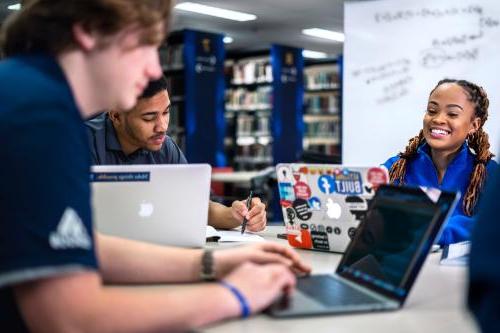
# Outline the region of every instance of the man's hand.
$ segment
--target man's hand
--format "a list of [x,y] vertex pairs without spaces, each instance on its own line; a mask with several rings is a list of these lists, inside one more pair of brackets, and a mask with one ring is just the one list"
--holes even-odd
[[294,272],[299,274],[310,273],[311,269],[310,266],[303,262],[297,252],[291,248],[277,243],[269,242],[266,242],[257,244],[227,249],[214,250],[215,270],[217,278],[223,278],[238,266],[245,262],[250,262],[258,264],[264,264],[275,263],[284,265]]
[[247,209],[245,200],[239,201],[234,201],[232,204],[231,211],[232,217],[241,223],[243,222],[243,218],[246,217],[248,221],[246,229],[253,232],[261,231],[265,229],[267,221],[265,206],[258,197],[252,198],[250,210]]
[[[225,280],[237,288],[241,292],[248,302],[249,307],[252,314],[260,311],[264,309],[274,301],[283,292],[288,293],[292,292],[296,284],[296,278],[288,268],[279,264],[271,264],[259,265],[247,262],[240,265],[224,278]],[[235,296],[231,295],[232,299]]]

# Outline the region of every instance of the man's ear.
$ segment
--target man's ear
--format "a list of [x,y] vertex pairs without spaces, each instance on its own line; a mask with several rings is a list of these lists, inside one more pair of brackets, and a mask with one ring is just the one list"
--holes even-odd
[[97,40],[96,35],[86,30],[80,23],[75,23],[77,24],[74,24],[72,29],[73,31],[73,35],[76,42],[80,47],[82,49],[85,51],[90,51],[95,48],[97,44]]
[[109,118],[113,123],[117,125],[121,123],[121,118],[119,112],[114,111],[110,111],[107,113]]

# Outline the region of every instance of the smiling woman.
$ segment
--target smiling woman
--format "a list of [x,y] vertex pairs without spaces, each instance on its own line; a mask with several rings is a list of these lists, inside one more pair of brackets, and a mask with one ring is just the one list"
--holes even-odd
[[427,108],[423,121],[423,128],[417,136],[411,139],[405,151],[383,163],[389,170],[391,182],[402,185],[428,186],[450,191],[460,191],[462,195],[461,202],[457,207],[446,227],[439,241],[441,245],[453,243],[469,239],[472,226],[474,212],[487,176],[494,167],[493,154],[489,151],[490,145],[483,126],[487,119],[489,102],[486,92],[479,86],[464,80],[454,80],[446,79],[439,82],[430,94]]

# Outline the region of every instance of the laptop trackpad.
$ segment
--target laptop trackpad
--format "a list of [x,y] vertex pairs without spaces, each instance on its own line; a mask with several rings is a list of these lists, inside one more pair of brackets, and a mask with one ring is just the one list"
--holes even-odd
[[297,314],[317,313],[323,311],[321,310],[325,308],[322,304],[309,297],[303,293],[297,290],[296,290],[289,296],[284,295],[274,302],[265,312],[273,316],[289,316]]
[[308,296],[328,307],[343,306],[366,304],[375,304],[380,302],[380,301],[341,281],[330,275],[312,275],[298,280],[297,289]]
[[381,301],[362,292],[335,278],[331,275],[314,275],[298,279],[296,291],[289,297],[284,296],[272,305],[269,309],[270,314],[274,316],[313,315],[315,314],[358,311],[381,308]]

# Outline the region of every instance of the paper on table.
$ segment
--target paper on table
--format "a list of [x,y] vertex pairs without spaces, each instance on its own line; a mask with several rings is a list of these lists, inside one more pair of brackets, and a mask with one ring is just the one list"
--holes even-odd
[[207,225],[206,228],[206,238],[211,238],[220,237],[216,229],[209,225]]
[[441,265],[456,266],[466,266],[468,263],[470,248],[470,241],[465,241],[459,243],[451,244],[444,247],[442,255],[440,262]]
[[248,232],[246,232],[243,234],[238,230],[217,230],[210,226],[207,226],[206,233],[206,238],[218,238],[218,242],[261,242],[265,240],[262,236]]
[[231,230],[227,231],[218,231],[218,232],[221,236],[221,237],[218,242],[261,242],[265,240],[262,236],[248,232],[241,234],[241,232],[237,230]]

